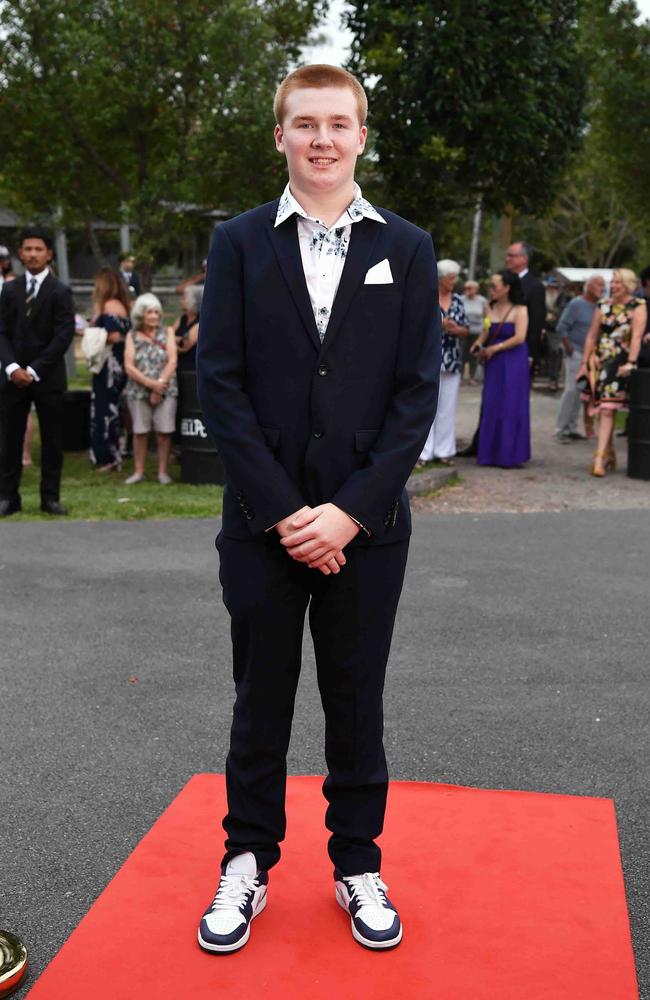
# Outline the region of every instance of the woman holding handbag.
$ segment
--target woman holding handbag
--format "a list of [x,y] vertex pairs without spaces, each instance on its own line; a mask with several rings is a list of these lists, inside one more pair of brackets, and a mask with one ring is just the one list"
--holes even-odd
[[93,374],[90,417],[91,459],[99,473],[121,468],[122,458],[120,447],[121,415],[121,400],[126,381],[124,366],[124,352],[125,338],[130,326],[129,314],[130,301],[126,285],[115,268],[104,266],[96,273],[95,280],[92,327],[106,330],[106,356],[102,367]]
[[630,372],[636,369],[647,319],[647,308],[645,298],[634,294],[639,283],[636,274],[627,268],[614,269],[610,287],[610,297],[602,301],[595,311],[583,350],[582,363],[576,377],[583,386],[582,399],[588,403],[590,415],[599,415],[598,441],[591,468],[591,474],[597,477],[604,477],[608,469],[616,469],[616,457],[613,438],[616,412],[627,405],[627,395]]
[[497,466],[505,468],[520,466],[530,459],[530,413],[529,400],[530,374],[526,336],[528,324],[528,315],[519,278],[511,271],[505,270],[493,274],[489,286],[490,302],[486,327],[471,348],[485,365],[483,397],[479,431],[478,464]]

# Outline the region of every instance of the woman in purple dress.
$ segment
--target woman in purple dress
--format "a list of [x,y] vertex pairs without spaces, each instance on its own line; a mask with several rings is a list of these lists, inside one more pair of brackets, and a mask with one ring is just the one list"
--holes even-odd
[[528,316],[519,277],[510,271],[504,270],[493,275],[489,286],[490,303],[486,328],[471,348],[485,364],[484,385],[479,433],[478,464],[508,468],[521,465],[530,459],[530,423],[529,402],[530,380],[528,354],[526,339]]

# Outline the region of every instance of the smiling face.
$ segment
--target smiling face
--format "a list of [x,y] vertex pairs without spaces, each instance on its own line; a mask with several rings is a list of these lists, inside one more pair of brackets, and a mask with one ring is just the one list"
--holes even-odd
[[299,88],[290,92],[286,99],[283,120],[275,129],[276,148],[286,156],[292,192],[298,197],[301,192],[313,199],[340,193],[351,194],[357,157],[364,151],[367,129],[359,122],[356,97],[349,87],[330,86],[319,88]]

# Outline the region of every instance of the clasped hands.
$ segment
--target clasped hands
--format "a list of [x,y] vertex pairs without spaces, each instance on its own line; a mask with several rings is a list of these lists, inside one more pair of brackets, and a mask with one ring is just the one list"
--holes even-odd
[[360,529],[356,522],[345,512],[332,503],[327,503],[314,507],[305,506],[280,522],[275,526],[282,543],[293,560],[307,564],[309,568],[318,569],[325,575],[338,574],[347,561],[342,549],[358,534]]
[[12,372],[10,378],[13,384],[18,388],[26,388],[34,382],[34,378],[26,369],[18,368]]

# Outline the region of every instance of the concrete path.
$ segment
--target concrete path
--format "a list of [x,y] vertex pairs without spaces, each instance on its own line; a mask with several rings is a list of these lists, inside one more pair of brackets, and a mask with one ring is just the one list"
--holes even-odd
[[[0,529],[0,602],[2,621],[2,694],[0,700],[0,897],[0,924],[22,935],[30,946],[34,976],[44,967],[146,831],[193,773],[223,769],[232,703],[228,624],[219,596],[213,522],[202,521],[4,524]],[[408,576],[395,637],[386,697],[386,744],[394,778],[614,797],[616,802],[642,995],[650,998],[649,810],[650,710],[647,643],[650,522],[646,510],[591,510],[586,512],[530,513],[417,514]],[[323,730],[312,659],[307,647],[289,762],[291,773],[323,773]],[[220,852],[219,816],[205,833],[206,844],[214,844],[215,876]]]
[[[560,395],[536,391],[531,395],[532,459],[525,468],[508,470],[476,466],[475,459],[457,459],[455,468],[461,480],[457,486],[437,496],[431,504],[417,504],[418,508],[441,513],[500,511],[559,511],[570,510],[650,508],[650,482],[631,479],[625,475],[627,459],[627,438],[615,438],[620,470],[602,479],[594,478],[588,473],[596,443],[586,440],[565,445],[558,442],[554,435],[556,417]],[[460,393],[457,420],[458,443],[460,448],[470,440],[478,424],[481,388],[463,386]]]

